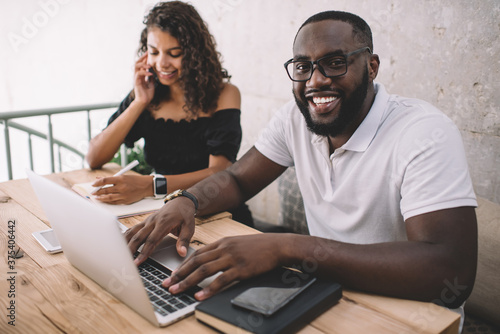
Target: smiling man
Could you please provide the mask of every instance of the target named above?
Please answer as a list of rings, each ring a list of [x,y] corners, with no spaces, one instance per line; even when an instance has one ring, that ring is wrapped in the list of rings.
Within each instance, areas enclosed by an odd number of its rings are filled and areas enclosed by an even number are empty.
[[[310,235],[282,234],[264,234],[226,238],[198,250],[164,284],[173,293],[185,290],[210,275],[222,271],[221,275],[195,296],[200,300],[210,297],[232,282],[260,274],[277,266],[301,266],[304,270],[332,279],[352,288],[396,297],[433,302],[452,308],[461,308],[471,291],[474,283],[477,258],[477,227],[475,213],[476,202],[459,131],[444,114],[426,102],[388,94],[382,85],[374,82],[379,69],[379,57],[373,53],[371,30],[364,20],[350,13],[330,11],[317,14],[308,19],[297,32],[293,47],[293,58],[284,64],[292,83],[294,99],[278,111],[253,148],[229,169],[204,180],[169,202],[159,211],[129,231],[127,237],[132,252],[144,243],[143,253],[136,262],[142,262],[168,232],[178,234],[178,252],[183,256],[194,231],[194,213],[204,215],[235,207],[253,196],[278,177],[287,167],[295,166],[298,182],[303,198]]]

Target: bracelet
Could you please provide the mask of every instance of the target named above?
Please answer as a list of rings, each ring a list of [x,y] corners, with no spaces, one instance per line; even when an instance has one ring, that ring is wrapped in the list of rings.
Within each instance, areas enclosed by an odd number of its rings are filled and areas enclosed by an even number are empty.
[[[172,200],[178,197],[183,196],[189,198],[193,203],[195,207],[195,211],[199,210],[198,209],[198,201],[196,197],[192,194],[186,191],[186,190],[179,189],[169,194],[165,197],[164,201],[165,205],[167,202]]]

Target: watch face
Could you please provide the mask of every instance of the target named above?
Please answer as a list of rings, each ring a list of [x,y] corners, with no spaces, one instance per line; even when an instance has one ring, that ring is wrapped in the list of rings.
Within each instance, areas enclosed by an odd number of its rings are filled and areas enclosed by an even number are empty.
[[[155,181],[156,194],[159,195],[163,195],[167,194],[167,183],[166,178],[162,177],[158,178],[156,178]]]

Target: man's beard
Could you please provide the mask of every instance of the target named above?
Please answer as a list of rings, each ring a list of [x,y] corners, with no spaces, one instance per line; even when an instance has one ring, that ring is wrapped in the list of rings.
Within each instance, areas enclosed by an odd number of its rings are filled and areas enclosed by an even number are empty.
[[[362,107],[367,95],[368,85],[368,70],[366,67],[361,84],[358,86],[349,99],[345,99],[345,94],[340,91],[340,97],[343,101],[337,117],[332,121],[328,123],[318,123],[313,120],[309,111],[309,106],[306,98],[304,94],[300,100],[294,92],[293,94],[297,105],[304,117],[309,130],[317,135],[335,137],[343,133],[346,129],[359,115],[361,113]],[[317,91],[331,91],[328,89],[320,89]]]

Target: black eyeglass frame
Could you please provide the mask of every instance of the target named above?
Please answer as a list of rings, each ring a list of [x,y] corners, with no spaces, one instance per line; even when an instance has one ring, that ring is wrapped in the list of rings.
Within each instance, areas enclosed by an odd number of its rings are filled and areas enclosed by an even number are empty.
[[[314,61],[300,60],[294,60],[293,58],[285,62],[284,66],[288,76],[292,81],[297,82],[305,82],[311,79],[313,73],[316,68],[318,69],[322,75],[328,78],[333,78],[341,76],[346,74],[348,70],[348,64],[347,59],[351,56],[362,52],[368,50],[371,55],[372,53],[370,47],[365,47],[358,49],[351,52],[343,55],[338,55],[344,57],[345,63],[345,71],[341,74],[336,75],[332,76],[328,76],[325,72],[323,68],[319,63],[323,59],[334,57],[335,56],[329,55],[325,56],[318,59]],[[310,75],[307,79],[303,79],[297,80],[298,79],[293,79],[291,74],[290,74],[288,69],[288,65],[292,63],[296,63],[297,62],[311,63],[311,69]],[[316,64],[317,66],[315,69],[314,65]]]

